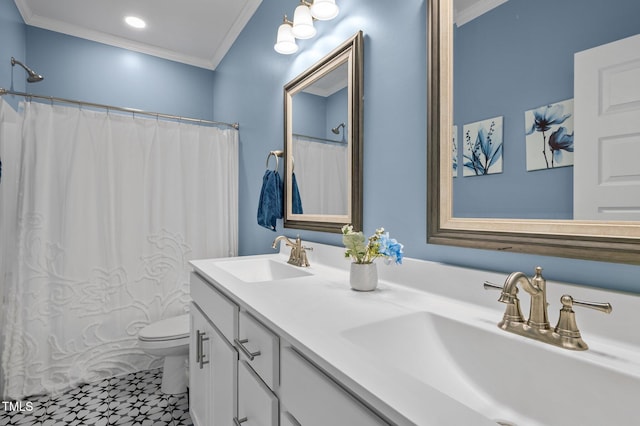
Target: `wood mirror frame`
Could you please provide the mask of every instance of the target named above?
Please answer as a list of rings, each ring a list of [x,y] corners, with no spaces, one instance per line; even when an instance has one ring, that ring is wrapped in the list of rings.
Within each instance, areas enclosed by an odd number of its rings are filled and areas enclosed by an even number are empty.
[[[427,87],[428,93],[427,130],[427,243],[503,251],[633,264],[640,264],[640,222],[558,220],[455,218],[452,214],[452,160],[451,146],[453,119],[453,0],[428,0],[427,23]]]

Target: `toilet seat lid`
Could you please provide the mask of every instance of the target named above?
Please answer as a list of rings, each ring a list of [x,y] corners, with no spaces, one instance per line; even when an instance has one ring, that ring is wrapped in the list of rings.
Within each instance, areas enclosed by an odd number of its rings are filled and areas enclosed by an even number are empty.
[[[146,340],[172,340],[190,336],[189,335],[190,330],[189,313],[175,317],[164,319],[146,326],[140,330],[138,334],[141,339]]]

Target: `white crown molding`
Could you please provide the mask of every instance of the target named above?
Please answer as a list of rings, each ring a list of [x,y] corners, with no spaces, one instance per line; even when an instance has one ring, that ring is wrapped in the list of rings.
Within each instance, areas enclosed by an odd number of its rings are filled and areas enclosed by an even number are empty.
[[[231,47],[246,25],[261,4],[262,0],[249,0],[245,5],[240,14],[231,27],[223,41],[216,50],[211,60],[212,68],[210,69],[215,69]]]
[[[509,0],[479,0],[470,6],[463,9],[454,11],[454,22],[458,28],[459,27],[465,24],[495,8],[508,1]]]

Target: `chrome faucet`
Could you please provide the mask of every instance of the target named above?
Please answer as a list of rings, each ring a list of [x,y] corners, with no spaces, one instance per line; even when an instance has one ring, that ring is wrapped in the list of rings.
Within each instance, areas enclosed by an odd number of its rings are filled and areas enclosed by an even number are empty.
[[[572,306],[580,306],[590,308],[609,314],[612,310],[610,303],[597,303],[577,301],[568,295],[562,295],[561,300],[562,307],[560,311],[558,322],[554,329],[550,328],[547,309],[548,305],[546,295],[546,281],[542,276],[542,267],[535,267],[535,276],[530,279],[522,272],[514,272],[507,277],[503,286],[498,286],[485,281],[484,289],[497,289],[502,291],[498,301],[507,304],[503,319],[498,323],[498,327],[506,331],[564,348],[574,350],[585,350],[589,348],[582,338],[575,319],[575,315]],[[521,311],[518,296],[518,283],[530,296],[530,310],[529,319],[525,322]]]
[[[301,238],[297,236],[295,241],[290,240],[287,236],[277,236],[272,245],[272,248],[276,249],[279,242],[284,241],[287,246],[291,247],[290,257],[288,263],[296,266],[303,267],[309,267],[310,265],[307,257],[306,250],[313,250],[313,248],[303,246]]]

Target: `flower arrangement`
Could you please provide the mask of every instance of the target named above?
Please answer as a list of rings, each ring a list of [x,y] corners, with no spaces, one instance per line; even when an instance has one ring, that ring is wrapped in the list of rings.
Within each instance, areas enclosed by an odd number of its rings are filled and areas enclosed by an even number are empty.
[[[389,233],[385,232],[384,228],[378,228],[373,235],[366,239],[362,231],[356,232],[353,231],[353,226],[349,225],[342,226],[343,243],[346,247],[345,258],[351,258],[354,263],[361,264],[369,264],[379,257],[384,257],[387,263],[393,261],[397,264],[401,264],[403,256],[403,245],[399,243],[394,239],[389,238]]]

